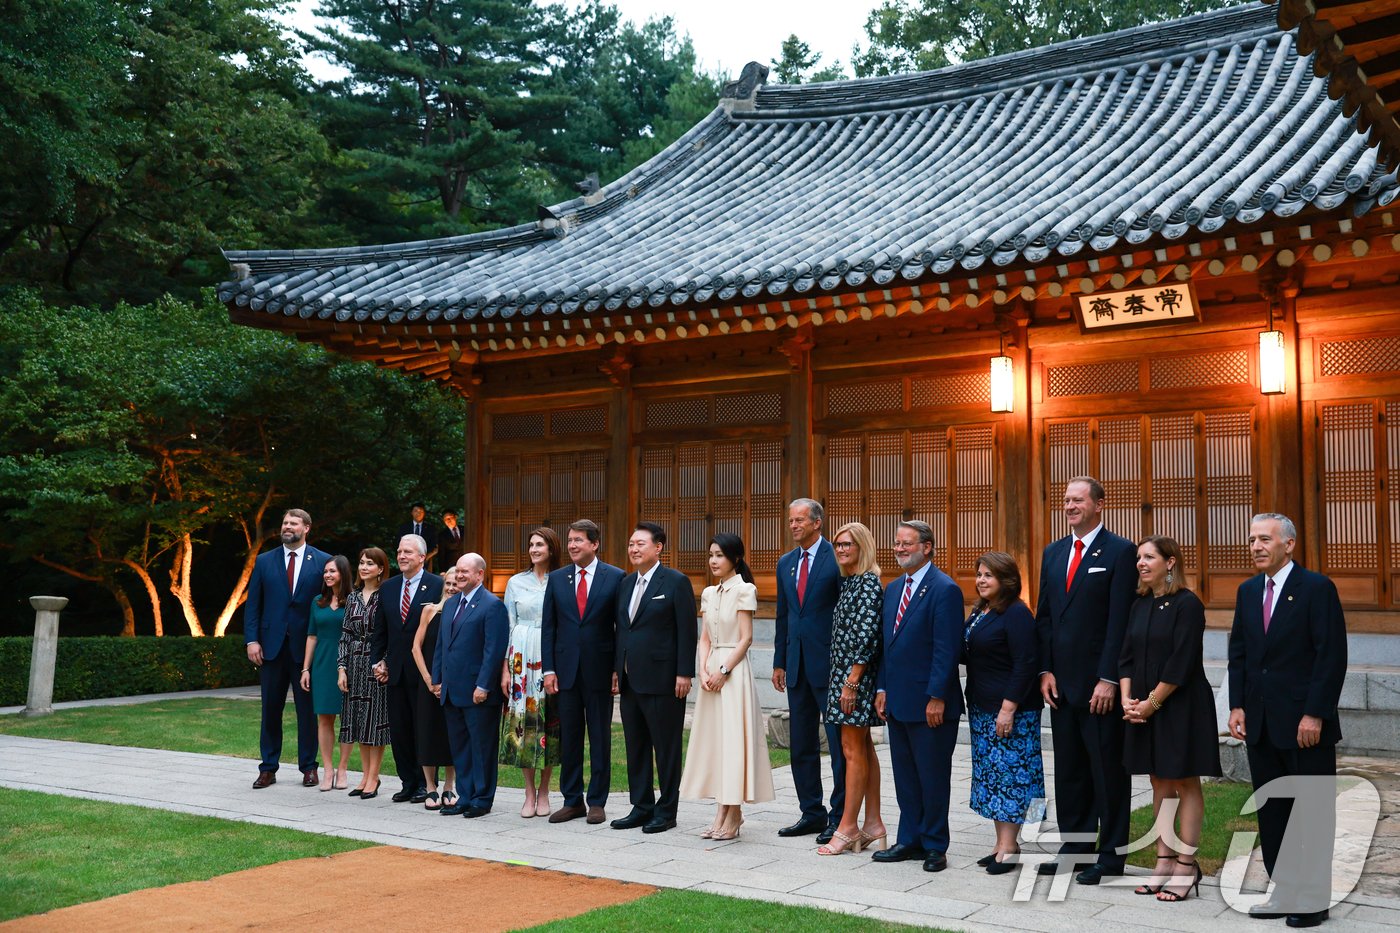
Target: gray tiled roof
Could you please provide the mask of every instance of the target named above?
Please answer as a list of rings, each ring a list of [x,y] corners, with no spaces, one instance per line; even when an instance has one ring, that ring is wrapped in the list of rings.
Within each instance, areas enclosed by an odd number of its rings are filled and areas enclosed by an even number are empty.
[[[1249,5],[921,74],[800,86],[763,86],[749,101],[727,101],[661,154],[600,192],[543,210],[541,223],[440,240],[331,250],[228,251],[243,277],[220,286],[220,298],[239,309],[347,320],[468,320],[797,296],[1113,252],[1155,239],[1178,240],[1312,209],[1360,212],[1397,195],[1397,178],[1377,166],[1375,155],[1265,5]]]

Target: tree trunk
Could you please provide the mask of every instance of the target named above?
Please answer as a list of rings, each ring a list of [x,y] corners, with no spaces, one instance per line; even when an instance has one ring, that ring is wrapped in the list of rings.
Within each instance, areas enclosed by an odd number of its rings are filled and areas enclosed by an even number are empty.
[[[123,618],[122,636],[135,636],[134,612],[131,602],[120,585],[109,575],[95,575],[82,572],[74,568],[54,561],[42,555],[31,557],[35,562],[80,580],[97,584],[107,590],[117,603]]]
[[[238,578],[224,606],[221,610],[216,620],[214,634],[216,638],[224,636],[235,612],[246,601],[246,591],[258,554],[259,541],[249,548]]]
[[[145,588],[152,610],[154,626],[154,634],[158,637],[163,636],[163,619],[158,589],[147,569],[135,560],[125,559],[121,563],[136,574]]]
[[[170,572],[170,591],[178,600],[191,635],[202,638],[206,633],[199,619],[192,599],[192,538],[188,532],[177,539]]]

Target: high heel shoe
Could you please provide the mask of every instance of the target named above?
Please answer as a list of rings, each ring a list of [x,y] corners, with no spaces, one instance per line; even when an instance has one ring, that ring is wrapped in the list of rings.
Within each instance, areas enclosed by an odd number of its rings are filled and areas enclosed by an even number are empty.
[[[739,837],[740,833],[741,824],[735,826],[733,830],[727,831],[723,829],[714,831],[709,838],[716,841],[726,841],[735,839]]]
[[[863,829],[859,831],[863,848],[869,850],[883,850],[887,848],[887,832],[882,832],[877,835],[872,835],[866,832]],[[875,843],[879,843],[878,847]]]
[[[1203,872],[1197,861],[1194,858],[1188,861],[1177,860],[1178,864],[1195,866],[1195,878],[1180,892],[1169,890],[1165,884],[1156,896],[1159,901],[1172,903],[1186,900],[1192,892],[1199,896],[1199,884],[1203,876]]]
[[[345,790],[348,786],[348,775],[342,774],[338,774],[332,783],[332,790]]]
[[[818,847],[817,854],[823,856],[831,856],[845,854],[849,852],[859,854],[865,845],[865,841],[862,834],[858,831],[854,837],[848,836],[838,831],[834,831],[833,838],[842,842],[842,847],[835,848],[831,842]]]
[[[1165,882],[1154,885],[1150,883],[1145,883],[1134,889],[1134,894],[1139,895],[1155,895],[1161,891],[1165,884]],[[1175,856],[1170,854],[1165,855],[1158,855],[1156,858],[1158,865],[1163,861],[1175,862]],[[1171,877],[1158,874],[1154,865],[1153,880]]]
[[[377,782],[373,790],[364,790],[360,795],[360,800],[369,800],[377,797],[379,790],[379,783]]]

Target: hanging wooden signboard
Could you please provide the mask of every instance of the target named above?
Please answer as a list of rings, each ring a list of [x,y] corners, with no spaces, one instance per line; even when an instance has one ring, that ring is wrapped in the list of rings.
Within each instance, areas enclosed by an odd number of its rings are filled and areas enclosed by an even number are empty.
[[[1199,309],[1189,283],[1175,283],[1111,292],[1099,292],[1077,296],[1077,307],[1081,328],[1086,332],[1097,330],[1186,322],[1199,320]]]

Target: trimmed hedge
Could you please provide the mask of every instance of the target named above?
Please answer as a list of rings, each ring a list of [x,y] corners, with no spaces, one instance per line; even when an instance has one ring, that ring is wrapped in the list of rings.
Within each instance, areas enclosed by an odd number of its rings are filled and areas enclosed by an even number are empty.
[[[258,672],[248,660],[243,638],[143,637],[59,637],[53,701],[57,702],[258,684]],[[32,637],[0,637],[0,706],[24,704],[27,700],[29,669],[32,655]]]

